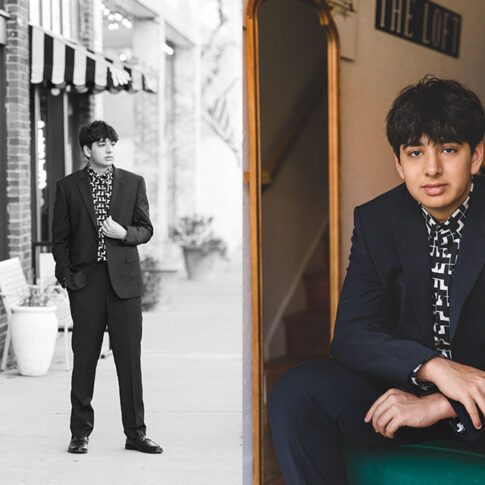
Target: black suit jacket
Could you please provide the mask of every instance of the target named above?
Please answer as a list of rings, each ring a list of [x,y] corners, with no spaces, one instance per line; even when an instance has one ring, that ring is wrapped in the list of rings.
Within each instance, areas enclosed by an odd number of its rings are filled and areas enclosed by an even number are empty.
[[[338,308],[334,337],[331,347],[331,357],[358,374],[384,387],[396,387],[417,393],[417,389],[409,380],[410,374],[420,363],[437,354],[433,345],[431,295],[431,278],[427,230],[420,207],[403,184],[355,209],[351,254]],[[453,360],[468,365],[485,370],[485,179],[476,176],[452,282],[450,309],[450,327]],[[482,433],[474,428],[464,406],[455,401],[449,400],[466,428],[465,439],[474,443]]]
[[[53,238],[53,253],[56,263],[56,277],[62,285],[66,278],[66,286],[73,291],[84,287],[88,284],[97,260],[98,236],[95,211],[87,167],[58,180],[52,230]],[[143,286],[137,245],[149,241],[153,233],[144,179],[140,176],[113,166],[113,184],[110,205],[110,213],[114,221],[124,226],[128,234],[124,241],[106,237],[107,261],[110,279],[114,290],[119,297],[124,299],[141,296]]]

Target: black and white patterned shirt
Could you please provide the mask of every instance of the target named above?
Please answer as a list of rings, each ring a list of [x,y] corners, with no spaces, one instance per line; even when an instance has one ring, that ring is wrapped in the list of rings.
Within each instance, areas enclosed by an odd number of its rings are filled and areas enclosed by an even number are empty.
[[[109,207],[112,193],[113,171],[113,167],[109,166],[101,175],[95,172],[89,164],[87,168],[91,187],[94,206],[96,215],[98,231],[98,238],[97,261],[107,261],[106,250],[106,244],[105,237],[101,230],[101,227],[103,223],[109,215]]]
[[[473,182],[468,197],[453,213],[445,222],[437,222],[430,213],[422,207],[428,233],[428,237],[432,285],[431,297],[433,320],[433,328],[434,348],[442,357],[452,359],[450,332],[450,299],[453,273],[458,256],[462,234],[470,199],[470,195],[473,190]],[[425,391],[434,388],[433,383],[419,382],[415,376],[423,364],[422,362],[411,374],[411,381]],[[457,432],[463,432],[464,428],[460,420],[453,420],[452,422]]]
[[[470,196],[464,202],[445,222],[439,223],[423,208],[429,239],[432,285],[433,336],[435,349],[440,352],[442,356],[451,359],[452,357],[450,339],[450,296],[453,274],[457,259]]]

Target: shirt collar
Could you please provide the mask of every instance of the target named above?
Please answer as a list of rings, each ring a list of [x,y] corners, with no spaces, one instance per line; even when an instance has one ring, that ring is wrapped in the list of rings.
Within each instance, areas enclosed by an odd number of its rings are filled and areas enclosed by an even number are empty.
[[[113,165],[110,165],[103,173],[99,174],[91,167],[90,163],[88,163],[87,168],[88,173],[91,179],[94,180],[104,180],[108,181],[111,180],[113,173]]]

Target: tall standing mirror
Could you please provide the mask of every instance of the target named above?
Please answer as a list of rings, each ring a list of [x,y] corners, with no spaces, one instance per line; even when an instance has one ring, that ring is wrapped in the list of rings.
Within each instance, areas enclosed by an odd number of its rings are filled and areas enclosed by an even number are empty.
[[[267,410],[267,399],[275,382],[282,373],[301,362],[327,355],[331,337],[339,285],[338,158],[337,39],[326,2],[318,0],[254,0],[249,2],[247,13],[247,35],[249,159],[251,209],[252,273],[254,356],[253,364],[255,483],[283,484],[273,452]]]

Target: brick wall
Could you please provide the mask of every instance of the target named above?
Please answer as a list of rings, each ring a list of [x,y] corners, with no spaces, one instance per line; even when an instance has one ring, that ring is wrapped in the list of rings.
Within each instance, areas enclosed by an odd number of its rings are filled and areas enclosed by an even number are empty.
[[[31,266],[31,172],[30,149],[31,145],[30,122],[29,46],[28,27],[28,0],[7,0],[4,5],[11,16],[7,23],[6,70],[6,115],[7,137],[7,206],[8,220],[7,225],[9,257],[18,256],[21,260],[24,271],[29,274]]]
[[[30,275],[31,263],[31,192],[30,185],[31,173],[30,150],[31,143],[30,132],[29,40],[28,33],[28,0],[6,0],[5,9],[11,14],[11,18],[7,21],[7,44],[5,48],[6,100],[5,108],[6,112],[7,189],[7,219],[8,249],[9,257],[20,257],[25,274]],[[0,304],[0,355],[3,355],[3,350],[6,332],[6,316],[2,301]]]
[[[176,47],[173,90],[174,96],[173,128],[172,165],[169,169],[168,178],[168,185],[169,197],[168,204],[173,222],[177,223],[179,217],[192,215],[196,209],[195,202],[195,175],[197,155],[197,145],[199,138],[199,119],[197,83],[195,66],[197,62],[198,51],[192,47]]]
[[[160,227],[163,222],[160,218],[156,209],[159,204],[159,198],[162,197],[159,176],[160,164],[158,131],[159,129],[159,114],[157,94],[153,94],[140,91],[135,94],[129,94],[135,98],[134,109],[135,126],[134,135],[135,161],[134,171],[140,174],[144,177],[146,184],[150,207],[150,214],[153,225],[155,229],[155,235],[150,244],[150,248],[152,252],[157,253],[161,251],[160,231]]]

